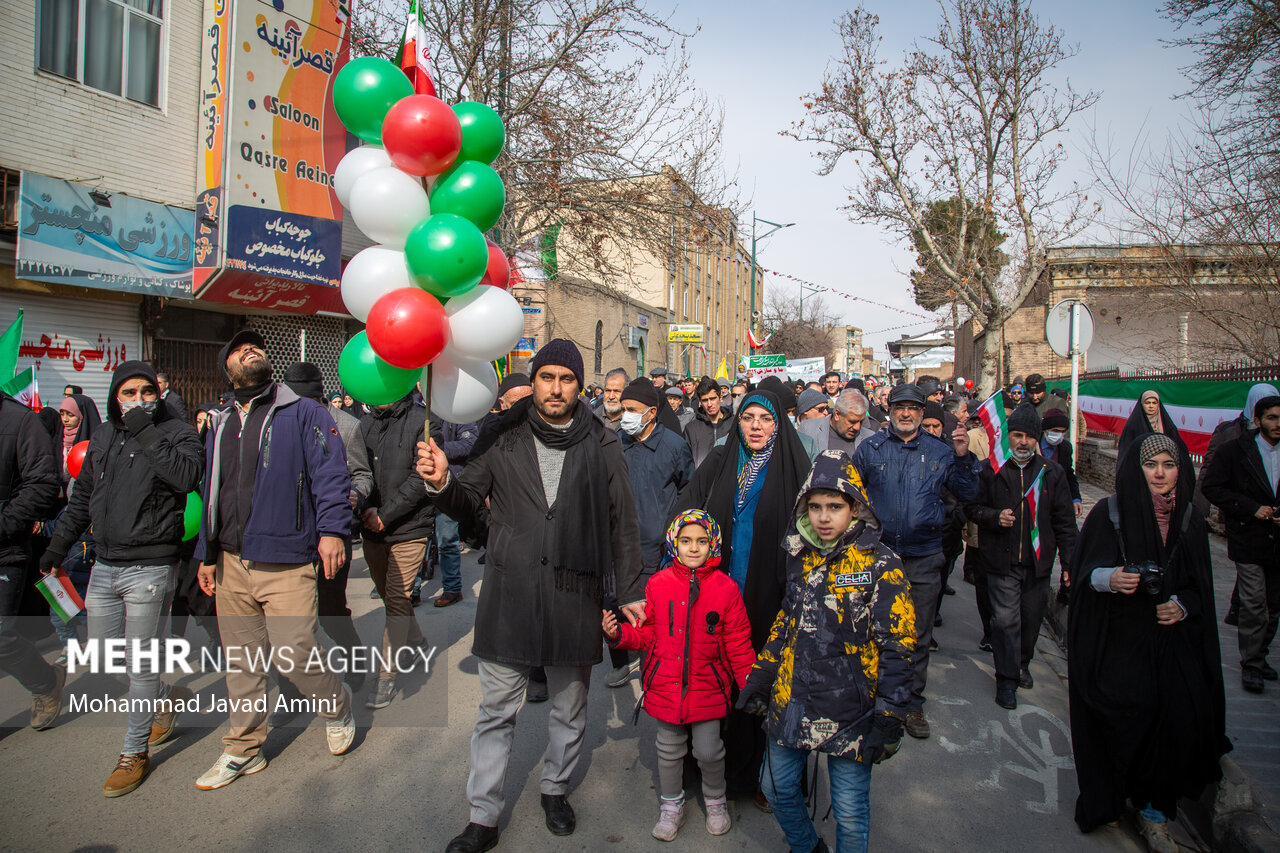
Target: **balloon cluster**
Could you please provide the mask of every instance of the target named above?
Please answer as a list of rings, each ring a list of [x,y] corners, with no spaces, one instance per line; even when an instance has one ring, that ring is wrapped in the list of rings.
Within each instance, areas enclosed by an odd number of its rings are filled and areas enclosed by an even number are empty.
[[[347,63],[333,83],[335,108],[346,129],[366,143],[344,155],[334,174],[335,191],[359,229],[380,245],[364,249],[351,259],[342,274],[341,293],[347,310],[367,327],[347,343],[339,359],[339,376],[347,392],[365,404],[380,405],[401,399],[422,379],[434,412],[447,421],[469,423],[490,410],[499,384],[491,362],[509,353],[524,333],[524,315],[517,301],[507,291],[511,274],[506,256],[483,235],[497,223],[505,205],[505,189],[490,164],[503,150],[505,132],[500,117],[487,105],[465,101],[451,107],[436,97],[415,93],[409,79],[391,61],[367,56]]]

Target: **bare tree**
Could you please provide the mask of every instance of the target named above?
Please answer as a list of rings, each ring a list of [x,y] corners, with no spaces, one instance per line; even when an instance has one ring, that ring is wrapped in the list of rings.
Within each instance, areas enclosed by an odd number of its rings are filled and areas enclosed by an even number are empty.
[[[803,297],[771,289],[761,323],[770,334],[764,348],[769,353],[784,354],[793,359],[821,357],[832,363],[837,350],[836,318],[828,311],[820,298],[813,296]]]
[[[1046,265],[1045,248],[1079,233],[1087,223],[1090,206],[1081,188],[1055,189],[1054,179],[1064,155],[1059,136],[1074,115],[1094,104],[1097,94],[1053,85],[1061,64],[1078,53],[1054,26],[1040,23],[1023,0],[947,0],[941,3],[937,34],[915,45],[898,66],[887,65],[879,55],[878,18],[860,7],[838,21],[844,50],[829,67],[820,90],[804,97],[808,115],[789,131],[796,139],[819,143],[820,174],[831,174],[847,155],[860,167],[860,183],[848,188],[850,219],[880,225],[918,248],[931,275],[948,283],[961,310],[979,325],[980,390],[992,391],[997,383],[1000,329],[1026,299]],[[969,230],[991,228],[1010,237],[1008,266],[990,263],[989,241],[968,239]],[[950,199],[954,212],[944,231],[930,225],[928,204],[939,199]]]
[[[639,248],[665,260],[673,247],[671,218],[686,214],[685,187],[711,208],[732,202],[733,182],[726,177],[720,159],[721,109],[696,89],[690,76],[685,43],[697,33],[679,30],[669,18],[650,11],[642,0],[432,0],[423,5],[434,79],[440,97],[448,102],[476,100],[496,108],[507,128],[507,148],[495,165],[507,188],[508,205],[494,237],[506,251],[554,257],[559,273],[606,288],[627,289],[630,253]],[[385,55],[394,53],[407,11],[407,0],[374,0],[356,7],[362,48]]]

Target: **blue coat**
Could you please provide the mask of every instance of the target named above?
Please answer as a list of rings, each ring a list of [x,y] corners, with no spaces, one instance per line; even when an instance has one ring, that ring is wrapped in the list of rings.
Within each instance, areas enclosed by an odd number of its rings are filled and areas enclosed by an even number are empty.
[[[642,562],[644,573],[651,576],[663,562],[667,526],[676,495],[691,481],[695,469],[690,445],[685,439],[657,423],[647,440],[640,441],[620,430],[618,434],[622,441],[624,457],[629,471],[639,524]]]
[[[349,537],[352,509],[348,501],[350,482],[343,443],[334,422],[323,405],[299,396],[280,382],[263,425],[250,511],[243,537],[242,560],[290,564],[313,563],[316,559],[319,536]],[[220,444],[227,419],[239,416],[233,408],[212,413],[206,439],[205,504],[195,556],[203,562],[212,562],[217,554],[218,501],[220,490]]]
[[[947,512],[941,496],[941,487],[946,486],[961,503],[977,499],[981,462],[971,452],[958,458],[950,444],[922,430],[910,442],[904,442],[888,427],[860,443],[852,459],[862,479],[873,509],[883,525],[882,541],[894,551],[903,557],[923,557],[941,552]]]

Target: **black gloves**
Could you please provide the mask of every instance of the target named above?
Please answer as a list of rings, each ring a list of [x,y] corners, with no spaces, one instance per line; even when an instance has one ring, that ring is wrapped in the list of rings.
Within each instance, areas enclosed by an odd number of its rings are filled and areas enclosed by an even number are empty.
[[[893,756],[899,748],[903,732],[903,723],[899,718],[887,713],[882,713],[875,716],[871,730],[863,738],[860,751],[860,760],[865,764],[877,764]]]
[[[767,695],[759,692],[749,682],[743,689],[736,704],[736,708],[744,711],[748,714],[756,716],[766,716],[769,709],[769,701]]]
[[[39,562],[39,568],[41,572],[46,574],[61,566],[61,565],[67,554],[58,552],[52,548],[48,548],[43,554]]]
[[[122,419],[124,425],[132,435],[136,435],[144,429],[154,423],[153,414],[146,412],[140,405],[132,408],[123,414]]]

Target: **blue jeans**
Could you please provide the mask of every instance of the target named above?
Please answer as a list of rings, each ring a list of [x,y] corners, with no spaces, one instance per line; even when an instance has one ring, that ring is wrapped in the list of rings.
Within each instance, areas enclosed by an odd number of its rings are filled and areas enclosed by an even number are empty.
[[[462,587],[459,522],[441,512],[437,512],[435,530],[438,547],[443,593],[461,593]]]
[[[18,622],[20,609],[28,568],[22,563],[0,565],[0,669],[10,674],[25,688],[33,694],[49,694],[56,684],[56,671],[37,651],[34,645],[18,631]]]
[[[810,752],[782,746],[770,738],[761,773],[761,789],[772,807],[774,816],[783,832],[792,851],[796,853],[810,853],[818,844],[819,836],[808,813],[801,790],[801,780]],[[832,808],[837,820],[836,853],[866,853],[869,843],[871,766],[850,758],[827,756]]]
[[[85,600],[90,640],[100,643],[112,639],[127,639],[126,662],[129,672],[129,698],[131,710],[122,754],[146,752],[155,712],[154,701],[167,697],[170,688],[161,681],[161,674],[147,660],[135,667],[131,647],[135,640],[146,646],[152,640],[159,640],[168,636],[170,609],[175,589],[175,566],[115,566],[99,561],[93,571]]]

